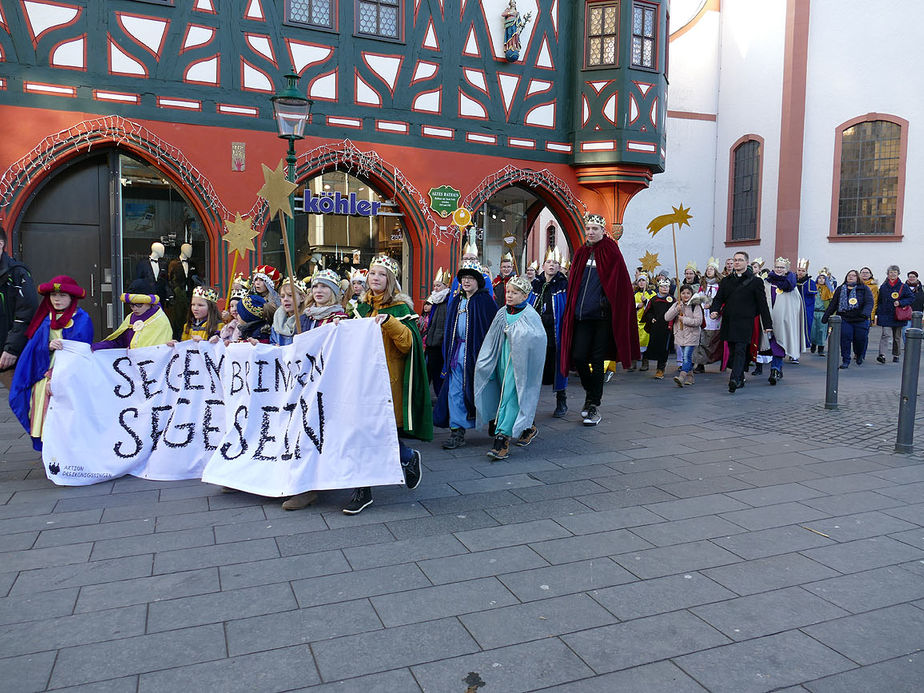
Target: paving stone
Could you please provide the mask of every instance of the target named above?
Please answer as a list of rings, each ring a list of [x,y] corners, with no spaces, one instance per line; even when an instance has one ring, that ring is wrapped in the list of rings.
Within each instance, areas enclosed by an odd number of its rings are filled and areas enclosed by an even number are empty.
[[[899,567],[891,566],[829,579],[802,586],[807,590],[853,613],[858,613],[924,598],[924,574],[916,574]]]
[[[252,505],[236,508],[231,508],[223,510],[210,510],[202,512],[193,512],[161,516],[157,517],[156,532],[173,532],[179,530],[206,527],[252,521],[266,520],[262,507]]]
[[[286,582],[272,585],[267,585],[152,602],[148,609],[147,632],[149,633],[215,623],[297,609],[298,604],[290,586]]]
[[[892,565],[924,558],[924,551],[887,537],[873,537],[805,551],[804,555],[818,562],[833,568],[842,573],[858,572],[882,566]]]
[[[738,453],[742,455],[748,466],[761,470],[768,470],[799,466],[805,466],[817,461],[815,458],[811,458],[799,453],[750,456],[749,452],[745,449]]]
[[[427,587],[431,584],[415,564],[403,564],[304,579],[292,582],[292,588],[301,608],[370,597],[375,595],[387,594],[398,587],[402,590]]]
[[[910,545],[920,549],[924,549],[924,528],[916,528],[892,534],[891,533],[890,538]]]
[[[5,597],[9,592],[13,584],[18,577],[18,573],[14,573],[0,573],[0,597]]]
[[[855,666],[850,660],[797,631],[759,638],[680,657],[674,661],[682,669],[713,693],[754,693],[768,691],[847,670]]]
[[[514,495],[518,496],[528,503],[534,503],[540,501],[571,497],[582,497],[608,491],[606,487],[591,480],[578,480],[567,482],[543,485],[527,488],[521,488],[513,491]]]
[[[315,686],[308,689],[299,689],[292,693],[420,693],[421,689],[408,668],[403,668],[349,679]]]
[[[298,555],[289,557],[235,564],[219,567],[222,589],[231,589],[284,582],[297,579],[348,572],[351,568],[341,551],[325,551],[320,553]]]
[[[529,459],[519,459],[512,457],[500,463],[491,461],[481,464],[475,464],[469,469],[484,477],[490,477],[509,476],[519,474],[526,474],[538,480],[537,474],[547,471],[560,469],[556,463],[535,456]],[[540,441],[544,436],[545,431],[540,429]],[[513,447],[511,451],[516,456],[517,447]],[[543,443],[548,444],[550,440],[546,438]],[[468,480],[476,477],[472,476],[462,480]],[[488,444],[485,449],[491,448]]]
[[[264,519],[254,521],[215,526],[213,530],[216,543],[225,543],[319,531],[329,529],[320,515],[315,513],[290,513],[288,517]]]
[[[364,599],[289,611],[231,621],[225,624],[228,652],[232,656],[302,644],[315,643],[333,638],[382,629],[382,624],[368,600]]]
[[[635,489],[596,494],[582,498],[582,502],[594,510],[601,511],[638,506],[645,504],[673,500],[677,498],[658,488],[652,486]]]
[[[39,548],[16,551],[11,551],[0,554],[0,563],[6,571],[20,571],[43,567],[58,566],[80,563],[87,561],[91,547],[90,543],[77,544]]]
[[[28,693],[45,690],[56,656],[56,652],[44,652],[17,657],[5,658],[1,660],[3,675],[0,685],[0,690],[11,693]]]
[[[721,476],[680,482],[668,484],[659,484],[658,487],[676,497],[681,498],[691,498],[751,488],[750,484],[730,476]]]
[[[33,595],[20,595],[0,599],[0,625],[47,619],[72,614],[78,593],[77,588],[50,591]]]
[[[579,535],[663,522],[663,518],[641,507],[632,507],[596,512],[587,512],[573,516],[556,518],[557,522],[573,533]]]
[[[489,509],[483,512],[502,524],[518,523],[544,519],[554,519],[561,525],[560,518],[569,518],[573,516],[592,514],[591,508],[575,499],[571,498],[564,498],[545,501],[538,503],[526,503]]]
[[[648,579],[683,572],[699,570],[709,567],[734,563],[740,560],[737,556],[708,541],[698,541],[624,554],[613,557],[619,564],[642,579]]]
[[[219,488],[214,485],[202,482],[198,484],[169,489],[164,489],[161,493],[161,499],[167,501],[174,501],[196,497],[213,496],[220,494]]]
[[[924,481],[924,468],[920,464],[896,469],[889,469],[877,470],[871,473],[871,475],[899,484],[912,483]]]
[[[154,565],[154,573],[159,574],[215,566],[247,562],[267,558],[276,558],[280,556],[275,541],[271,539],[258,539],[217,545],[167,551],[162,551],[155,554]]]
[[[712,541],[745,559],[752,559],[793,552],[829,545],[835,543],[830,539],[822,536],[799,525],[791,525],[780,527],[716,538]]]
[[[483,649],[490,649],[564,634],[615,623],[616,618],[587,595],[574,594],[523,604],[465,615],[459,618]]]
[[[322,532],[312,532],[281,537],[276,539],[280,554],[284,556],[313,553],[356,546],[385,543],[394,541],[394,537],[383,524],[375,524],[335,529]]]
[[[676,520],[699,516],[728,512],[746,509],[748,506],[725,495],[717,494],[684,499],[646,505],[646,508],[668,520]]]
[[[353,516],[347,515],[342,512],[342,505],[338,504],[337,508],[332,512],[323,512],[322,517],[331,530],[343,527],[355,527],[365,524],[369,524],[390,522],[412,518],[423,518],[428,517],[432,514],[420,503],[414,502],[408,503],[407,491],[400,487],[401,502],[390,505],[385,505],[380,502],[384,492],[378,492],[375,497],[375,512],[371,513],[365,512],[359,515]]]
[[[791,502],[746,510],[722,513],[721,517],[750,530],[759,530],[788,525],[799,522],[807,522],[821,518],[826,518],[829,514],[799,503]]]
[[[98,509],[73,512],[51,514],[43,508],[39,508],[42,512],[22,516],[14,515],[8,518],[0,519],[0,534],[5,535],[23,532],[48,530],[56,528],[80,526],[85,525],[93,525],[99,522],[103,512]],[[14,510],[8,506],[0,507],[0,512]]]
[[[53,567],[20,572],[11,592],[15,594],[29,593],[117,581],[151,575],[152,561],[150,556],[138,556]]]
[[[805,504],[832,515],[843,515],[896,507],[902,505],[902,502],[873,491],[863,491],[857,492],[816,498],[803,501]]]
[[[806,456],[826,461],[853,460],[860,457],[875,455],[873,451],[858,449],[852,446],[833,446],[809,450],[804,453]]]
[[[607,557],[524,571],[500,576],[499,578],[522,602],[549,598],[586,591],[596,590],[636,580],[636,577]]]
[[[358,570],[456,555],[469,553],[465,546],[450,534],[444,534],[403,540],[380,546],[368,546],[343,549],[343,553],[354,570]]]
[[[672,613],[654,616],[588,630],[561,637],[596,673],[605,673],[660,660],[720,645],[729,642],[728,638],[688,612],[680,611]]]
[[[73,498],[69,497],[59,500],[55,507],[55,512],[64,512],[96,509],[153,502],[159,499],[159,491],[146,491],[142,492],[89,496]],[[74,487],[67,487],[67,491],[72,491]]]
[[[441,584],[520,571],[532,568],[544,567],[549,564],[533,550],[524,545],[417,562],[418,566],[434,584]]]
[[[496,491],[498,492],[476,493],[461,495],[454,497],[421,501],[423,505],[434,515],[463,513],[472,510],[499,507],[523,503],[524,501],[508,491]]]
[[[832,476],[825,478],[819,478],[805,481],[803,485],[819,490],[826,494],[840,494],[877,489],[883,489],[894,484],[871,474],[859,473],[844,475]]]
[[[893,486],[877,489],[877,493],[909,503],[918,503],[924,496],[924,482],[918,482],[918,483],[899,486]]]
[[[600,557],[648,548],[652,545],[627,530],[615,530],[611,531],[534,543],[530,545],[533,549],[550,563],[554,564],[569,563],[580,560]]]
[[[0,535],[0,553],[5,552],[27,550],[33,548],[39,535],[39,532],[23,532],[21,533],[6,535]]]
[[[919,526],[924,526],[924,503],[913,504],[905,507],[897,507],[885,509],[883,513],[913,523]]]
[[[214,545],[215,541],[213,528],[208,527],[166,532],[160,532],[146,535],[96,541],[90,556],[94,560],[98,560],[145,554],[154,554],[173,550]]]
[[[688,519],[669,522],[663,522],[632,528],[632,532],[656,546],[663,546],[737,534],[744,531],[740,526],[716,516],[702,516]]]
[[[102,516],[102,522],[123,521],[135,519],[154,518],[170,515],[175,515],[208,511],[208,502],[204,497],[184,500],[164,502],[163,501],[126,506],[109,507],[104,510]]]
[[[601,483],[601,478],[610,477],[614,476],[614,470],[610,467],[604,464],[591,464],[587,465],[565,468],[560,468],[555,466],[545,471],[537,471],[532,473],[532,477],[539,481],[548,484],[553,484],[579,480],[594,479]]]
[[[440,535],[448,535],[453,533],[498,526],[498,522],[486,512],[482,510],[474,510],[456,514],[446,514],[399,520],[386,522],[386,526],[393,535],[399,539]]]
[[[669,455],[664,456],[645,459],[628,459],[624,461],[607,461],[608,466],[617,471],[627,474],[644,472],[656,470],[672,469],[680,467],[687,467],[690,463],[681,456]]]
[[[820,496],[822,492],[798,483],[788,483],[772,486],[767,486],[741,491],[734,491],[727,494],[731,497],[742,502],[755,507],[778,504],[788,502],[795,502]]]
[[[220,659],[226,656],[224,633],[220,624],[158,634],[139,636],[111,642],[77,646],[60,650],[51,677],[51,687],[59,687],[107,679],[161,669],[168,669],[198,662]]]
[[[130,521],[106,523],[67,528],[43,530],[35,544],[35,548],[58,546],[83,542],[89,542],[111,538],[134,536],[152,533],[154,529],[154,523],[150,520],[134,520]]]
[[[542,486],[543,484],[526,474],[514,474],[512,475],[470,480],[463,480],[451,483],[452,487],[462,494],[482,493],[487,492],[509,490],[532,486]]]
[[[581,678],[593,672],[559,640],[549,639],[490,651],[413,667],[413,673],[425,691],[461,691],[467,677],[458,675],[461,671],[476,672],[486,685],[484,690],[495,690],[507,693],[521,693]]]
[[[171,693],[185,689],[194,681],[196,688],[203,691],[221,691],[225,693],[249,693],[256,690],[265,693],[290,690],[298,686],[315,684],[320,681],[308,646],[294,646],[210,662],[185,666],[169,670],[142,674],[140,678],[139,693]]]
[[[841,693],[855,691],[888,691],[892,693],[919,693],[924,674],[924,654],[917,653],[854,669],[804,684],[805,688],[813,693]]]
[[[403,591],[372,597],[371,602],[386,628],[474,612],[491,610],[517,603],[517,600],[497,578],[492,577]],[[399,583],[403,589],[406,585]]]
[[[729,459],[720,461],[700,464],[693,464],[683,467],[677,467],[673,469],[674,475],[678,475],[687,480],[703,480],[707,478],[733,476],[737,477],[741,474],[747,472],[753,472],[754,470],[743,463]],[[675,482],[681,479],[674,479]],[[660,481],[657,485],[661,486]],[[666,483],[670,483],[669,479]]]
[[[198,570],[147,577],[118,580],[106,583],[81,587],[75,608],[75,612],[88,612],[151,602],[213,592],[217,592],[220,588],[217,571],[214,567]]]
[[[569,532],[560,525],[550,520],[535,521],[474,530],[456,533],[456,537],[471,551],[481,551],[534,542],[571,536]]]
[[[635,582],[604,589],[600,589],[591,593],[595,599],[622,621],[669,612],[718,601],[733,598],[735,594],[697,572]]]
[[[113,609],[86,614],[80,614],[23,623],[5,625],[0,632],[0,652],[5,656],[15,656],[60,649],[69,646],[117,639],[144,634],[146,610],[143,605],[118,609]]]
[[[638,691],[649,693],[706,693],[706,690],[669,661],[665,661],[641,666],[545,689],[542,693],[606,693]]]
[[[903,604],[884,608],[804,628],[805,633],[856,662],[862,664],[869,664],[898,656],[919,652],[924,641],[924,611],[909,604]]]
[[[40,503],[53,500],[57,509],[61,512],[86,509],[94,504],[77,507],[72,507],[74,503],[80,504],[86,497],[97,497],[104,498],[111,494],[111,481],[83,486],[56,486],[50,483],[36,489],[27,489],[15,491],[8,505]],[[65,499],[69,506],[62,507],[58,504]],[[101,500],[96,505],[105,504],[105,500]]]
[[[822,533],[839,542],[844,542],[889,534],[914,529],[914,525],[879,511],[873,511],[852,515],[821,519],[803,524],[805,526]]]
[[[70,686],[63,688],[56,688],[54,693],[137,693],[138,687],[138,675],[125,677],[75,686]]]
[[[457,620],[452,618],[370,632],[314,643],[312,649],[323,680],[330,681],[434,661],[477,652],[478,646]]]
[[[706,576],[741,595],[747,595],[806,583],[837,576],[838,572],[798,554],[786,554],[704,570]]]
[[[790,467],[781,469],[750,471],[732,474],[734,477],[750,484],[755,487],[772,486],[787,483],[798,483],[818,479],[818,475],[812,472],[809,472],[799,467]]]

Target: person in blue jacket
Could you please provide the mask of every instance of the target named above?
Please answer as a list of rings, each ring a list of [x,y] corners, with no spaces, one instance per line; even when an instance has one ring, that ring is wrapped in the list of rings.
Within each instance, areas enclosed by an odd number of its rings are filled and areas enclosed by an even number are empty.
[[[558,367],[561,351],[561,328],[567,300],[567,278],[561,271],[561,251],[556,247],[547,251],[542,271],[531,283],[533,288],[527,300],[540,315],[547,338],[546,355],[542,379],[542,385],[552,385],[556,396],[556,406],[552,416],[562,418],[567,412],[566,392],[569,379],[561,373]]]
[[[50,395],[49,385],[56,351],[63,349],[63,339],[92,343],[93,326],[89,315],[76,305],[78,300],[85,297],[86,293],[73,278],[62,274],[39,286],[38,293],[44,297],[26,332],[27,342],[17,362],[9,394],[10,407],[33,441],[33,449],[41,451],[45,417]]]
[[[840,346],[842,359],[841,370],[849,367],[852,347],[857,366],[864,362],[868,344],[870,317],[875,306],[872,293],[868,286],[861,281],[857,270],[851,269],[846,273],[844,283],[837,287],[822,318],[822,323],[827,323],[830,316],[835,313],[842,318]]]
[[[886,354],[891,350],[893,363],[898,363],[901,352],[903,331],[910,321],[907,319],[901,320],[897,318],[896,309],[903,307],[909,307],[913,304],[915,297],[911,289],[899,279],[901,269],[896,265],[890,265],[887,270],[887,279],[880,287],[875,315],[877,325],[882,326],[882,331],[877,359],[880,364],[886,364]]]

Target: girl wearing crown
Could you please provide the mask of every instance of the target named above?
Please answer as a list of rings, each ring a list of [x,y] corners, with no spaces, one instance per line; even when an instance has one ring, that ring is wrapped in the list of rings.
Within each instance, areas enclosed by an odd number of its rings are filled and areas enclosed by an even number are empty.
[[[181,341],[194,340],[192,341],[209,340],[220,333],[223,326],[217,305],[218,295],[214,289],[202,286],[196,286],[193,290],[187,318],[182,331]]]
[[[434,410],[434,422],[436,426],[450,429],[450,437],[441,445],[445,449],[455,449],[465,445],[465,431],[475,427],[476,413],[474,398],[474,369],[478,353],[492,320],[499,310],[487,290],[483,270],[477,260],[463,260],[456,276],[461,292],[448,308],[443,354],[444,358],[443,383]]]
[[[371,262],[367,276],[367,289],[354,309],[355,316],[362,318],[374,318],[381,328],[391,387],[394,412],[399,435],[400,460],[407,488],[411,491],[418,486],[421,476],[420,453],[403,444],[402,435],[432,441],[433,432],[432,411],[422,342],[411,297],[398,293],[397,282],[400,266],[392,257],[378,256]],[[343,509],[344,514],[357,514],[373,502],[371,487],[355,488],[351,501]]]
[[[434,390],[438,394],[442,385],[443,355],[443,345],[448,303],[449,288],[448,284],[451,280],[451,274],[440,266],[433,281],[432,291],[424,304],[429,306],[429,316],[424,337],[425,353],[427,365],[428,378]]]
[[[17,361],[9,393],[10,407],[33,441],[33,449],[41,452],[44,421],[50,394],[48,387],[50,380],[56,351],[63,348],[63,339],[91,343],[93,335],[93,327],[89,315],[76,305],[78,300],[85,297],[85,291],[69,276],[61,275],[38,287],[38,293],[44,297],[26,332],[27,342]]]
[[[116,330],[103,340],[91,345],[92,350],[119,348],[137,348],[165,344],[172,340],[173,330],[169,319],[160,306],[158,296],[144,292],[149,290],[150,286],[145,280],[140,279],[132,282],[127,293],[122,294],[121,299],[131,311]]]

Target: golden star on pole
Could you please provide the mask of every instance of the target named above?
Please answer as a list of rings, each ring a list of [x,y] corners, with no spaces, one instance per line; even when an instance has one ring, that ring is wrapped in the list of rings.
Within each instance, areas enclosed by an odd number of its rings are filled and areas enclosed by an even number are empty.
[[[661,229],[670,224],[677,224],[679,229],[685,225],[690,226],[689,221],[692,217],[689,213],[690,207],[683,208],[682,202],[679,207],[672,207],[673,211],[672,213],[660,215],[654,218],[647,226],[649,233],[653,236],[657,234]]]
[[[239,212],[235,212],[235,218],[233,221],[225,220],[224,225],[226,229],[226,233],[221,238],[228,243],[228,255],[232,254],[236,251],[242,258],[247,251],[254,251],[253,238],[257,236],[258,232],[253,230],[252,226],[252,222],[250,218],[243,218]]]
[[[658,253],[652,253],[646,250],[645,255],[639,259],[639,261],[643,270],[650,275],[653,274],[659,265]]]
[[[298,188],[297,184],[287,181],[284,169],[284,162],[281,158],[275,171],[264,164],[261,164],[264,177],[264,183],[257,195],[265,200],[269,206],[268,216],[271,220],[279,211],[289,217],[293,217],[289,196]]]

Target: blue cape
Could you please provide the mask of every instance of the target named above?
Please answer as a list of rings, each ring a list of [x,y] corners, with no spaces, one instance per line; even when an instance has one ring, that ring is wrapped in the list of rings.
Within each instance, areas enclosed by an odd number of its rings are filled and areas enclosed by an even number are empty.
[[[474,388],[474,372],[479,350],[498,309],[493,299],[486,289],[479,289],[468,301],[465,354],[464,400],[468,418],[475,419]],[[448,403],[450,362],[457,342],[457,326],[459,299],[449,302],[443,345],[444,366],[442,375],[443,381],[433,412],[434,427],[449,428],[449,407]]]
[[[47,316],[42,322],[28,341],[17,361],[10,389],[9,402],[11,409],[28,433],[31,429],[31,423],[29,418],[32,389],[35,383],[41,380],[50,367],[50,352],[48,348],[50,340],[50,327],[51,317]],[[62,330],[62,338],[90,344],[93,339],[93,326],[89,315],[81,308],[77,308],[72,318],[72,326]],[[39,452],[42,448],[41,439],[33,438],[33,448]]]

